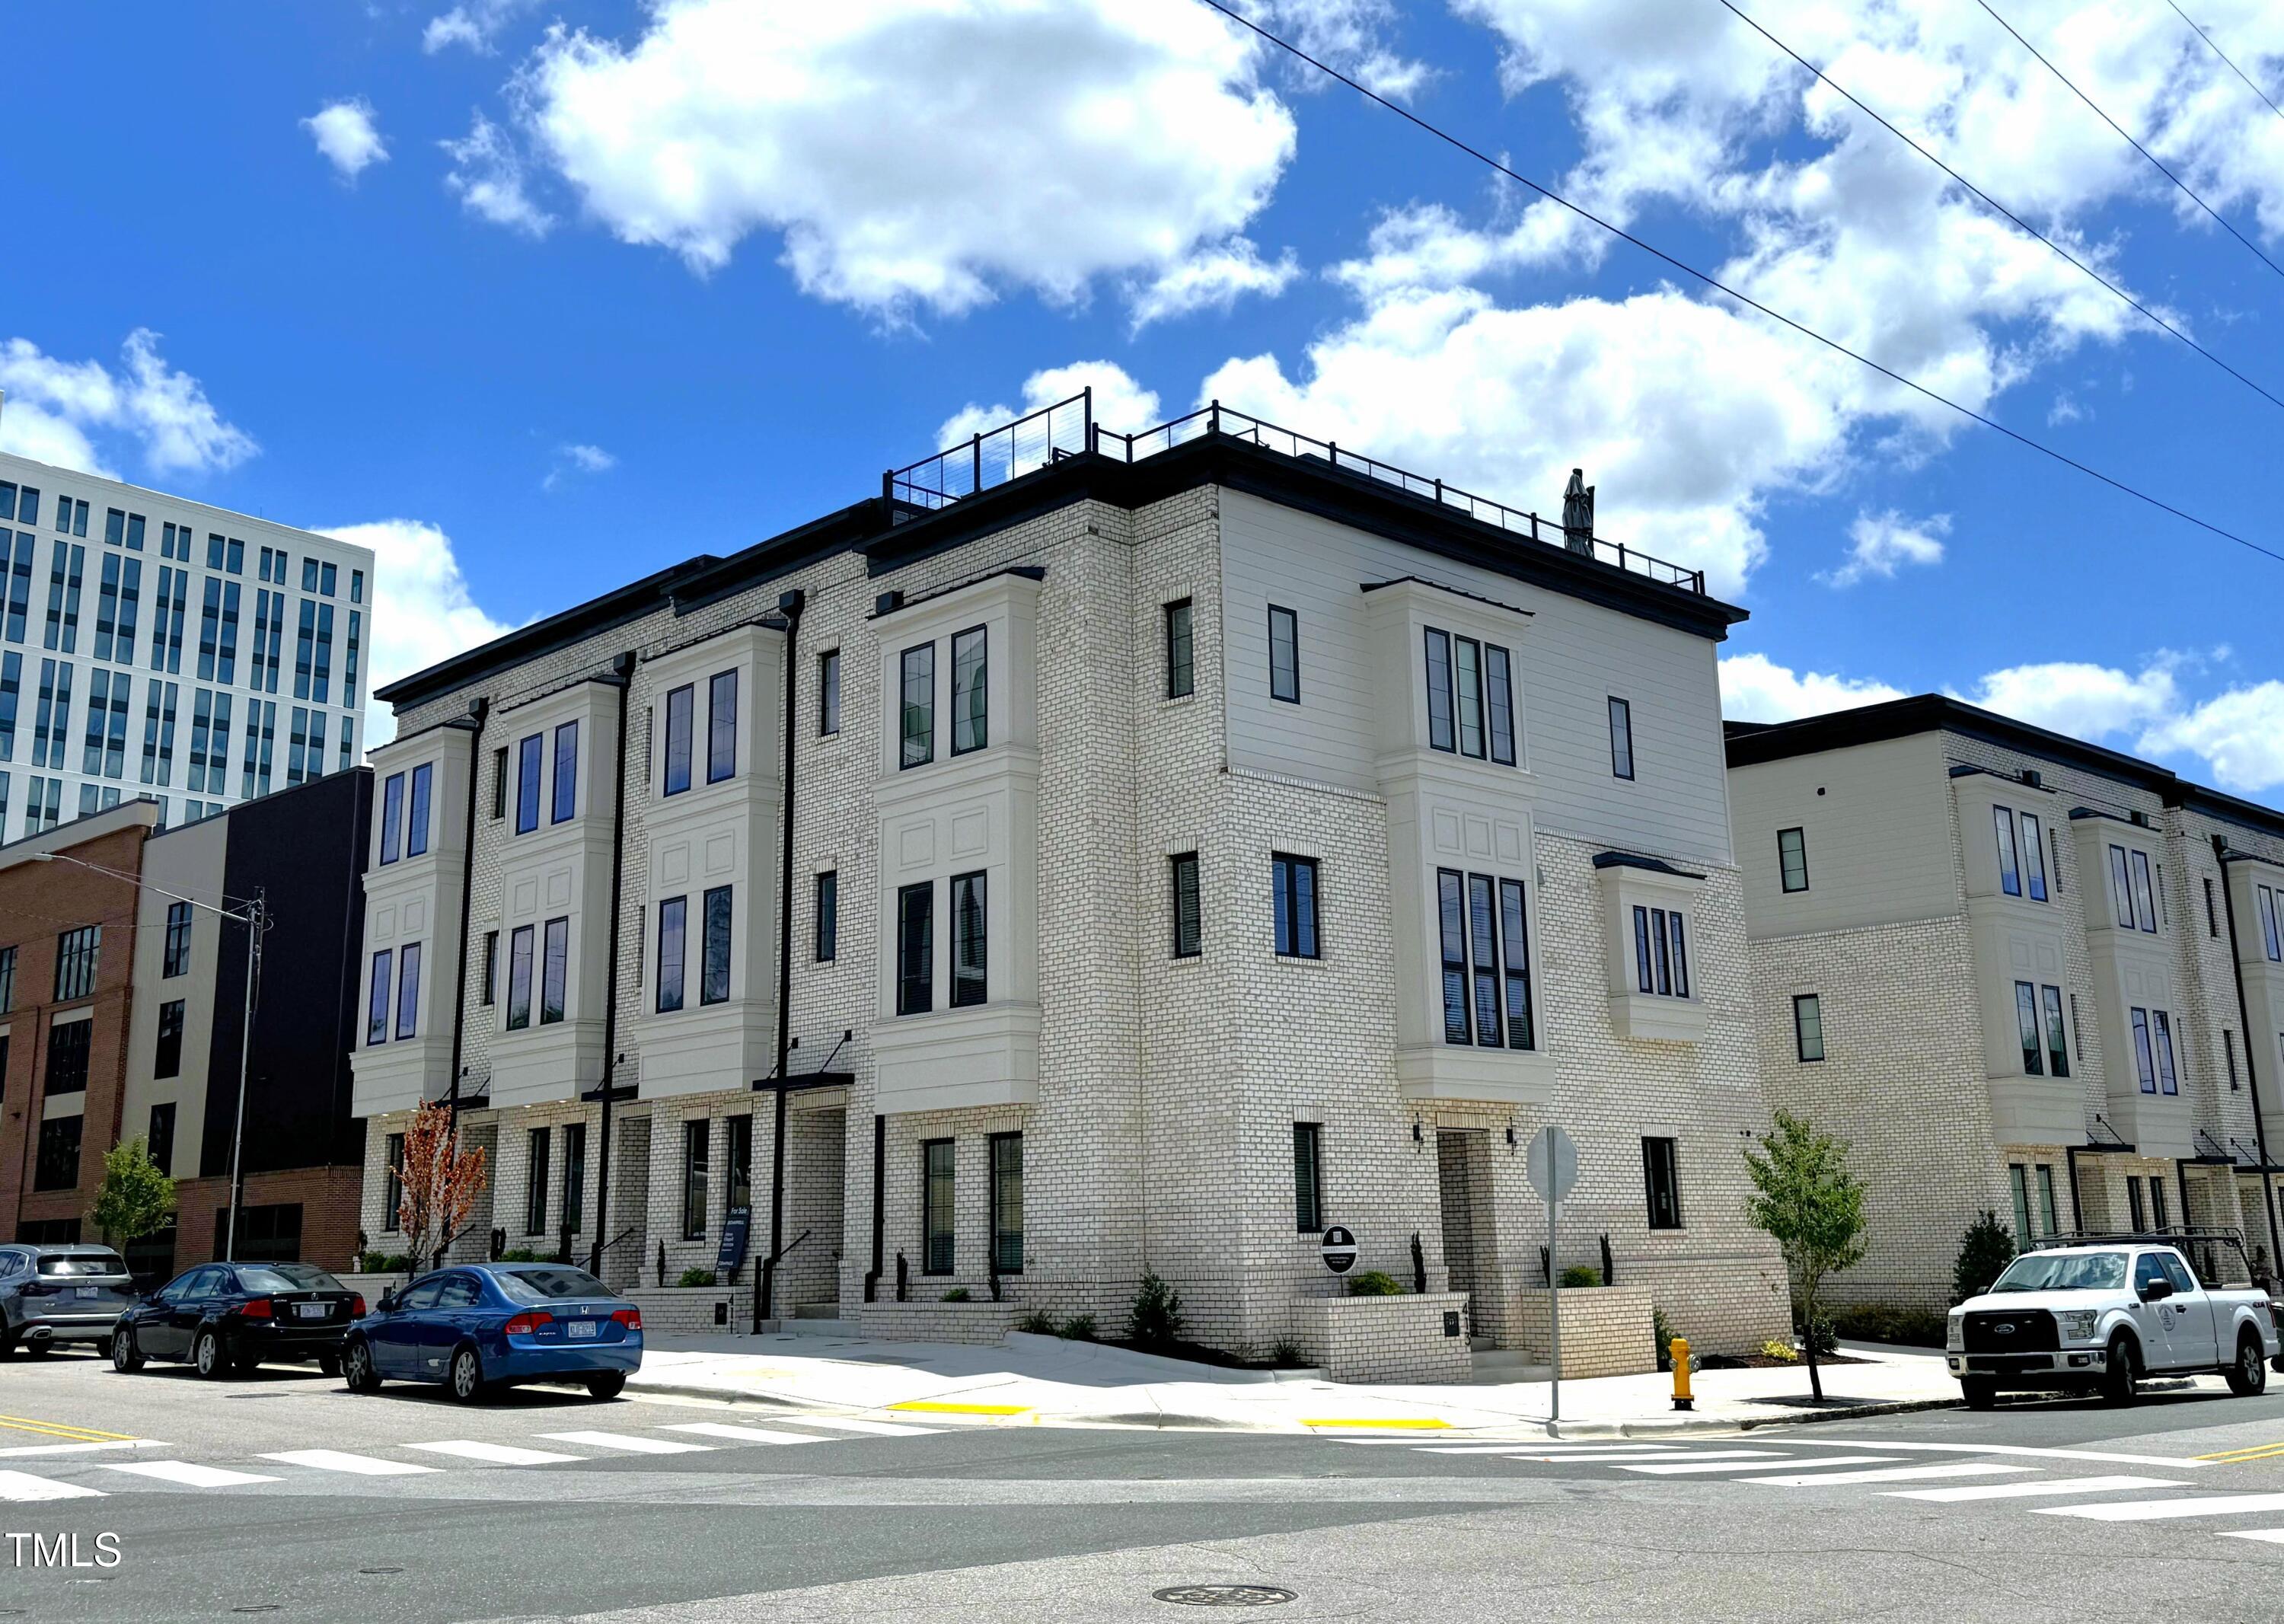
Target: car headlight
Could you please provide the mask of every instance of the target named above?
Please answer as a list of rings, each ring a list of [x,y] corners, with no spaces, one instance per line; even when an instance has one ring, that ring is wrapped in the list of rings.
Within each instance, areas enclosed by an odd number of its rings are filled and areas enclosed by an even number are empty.
[[[2065,1311],[2056,1316],[2061,1339],[2072,1341],[2086,1341],[2093,1339],[2098,1316],[2093,1310]]]
[[[1947,1316],[1945,1343],[1946,1351],[1962,1351],[1964,1347],[1963,1330],[1963,1313],[1953,1312]]]

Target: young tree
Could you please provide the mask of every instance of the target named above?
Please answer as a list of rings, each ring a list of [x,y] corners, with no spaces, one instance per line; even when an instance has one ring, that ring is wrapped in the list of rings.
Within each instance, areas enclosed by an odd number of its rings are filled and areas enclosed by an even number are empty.
[[[1985,1209],[1965,1232],[1954,1268],[1954,1303],[1984,1293],[2016,1255],[2016,1243],[2010,1227],[1999,1220],[1995,1211]]]
[[[1823,1400],[1817,1346],[1822,1318],[1820,1297],[1824,1277],[1854,1265],[1863,1256],[1863,1188],[1846,1167],[1847,1143],[1818,1132],[1807,1122],[1779,1110],[1773,1131],[1761,1138],[1762,1153],[1744,1152],[1756,1192],[1748,1198],[1748,1218],[1777,1241],[1787,1266],[1795,1315],[1803,1327],[1813,1398]]]
[[[395,1170],[403,1191],[399,1218],[416,1270],[442,1264],[448,1247],[465,1230],[487,1181],[486,1153],[481,1148],[461,1149],[454,1113],[444,1102],[432,1102],[419,1107],[404,1134],[402,1165]]]
[[[121,1143],[106,1153],[104,1174],[90,1215],[108,1243],[119,1248],[163,1228],[177,1209],[174,1181],[150,1159],[145,1140],[138,1138]]]

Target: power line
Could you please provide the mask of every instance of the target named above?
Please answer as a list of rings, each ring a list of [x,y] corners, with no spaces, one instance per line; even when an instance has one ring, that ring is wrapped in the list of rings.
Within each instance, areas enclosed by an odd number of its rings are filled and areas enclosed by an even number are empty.
[[[2169,4],[2188,27],[2199,35],[2216,56],[2242,80],[2280,119],[2284,119],[2284,110],[2213,41],[2209,32],[2188,18],[2173,0],[2168,0]]]
[[[2283,553],[2199,517],[2079,461],[1889,368],[1690,265],[1515,170],[1293,45],[1219,0],[1198,0],[1273,45],[1467,155],[1686,275],[1905,387],[2101,483],[2190,524],[2282,564]]]
[[[2284,400],[2234,368],[2086,263],[1986,193],[1925,146],[1831,79],[1821,68],[1798,53],[1731,0],[1718,2],[1770,43],[1971,193],[1974,197],[2097,283],[2168,333],[2280,409],[2284,409]]]
[[[2284,269],[2268,257],[2258,246],[2247,238],[2108,114],[1991,6],[1988,0],[1976,0],[1979,4],[2044,66],[2173,184],[2279,276],[2284,277]]]

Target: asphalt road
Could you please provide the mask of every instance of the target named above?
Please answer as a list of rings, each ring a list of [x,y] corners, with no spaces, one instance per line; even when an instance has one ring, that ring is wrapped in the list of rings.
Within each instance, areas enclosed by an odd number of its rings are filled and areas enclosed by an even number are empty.
[[[0,1618],[163,1620],[259,1615],[417,1621],[609,1616],[693,1624],[760,1620],[1155,1620],[1174,1624],[1199,1609],[1154,1593],[1194,1585],[1271,1585],[1294,1596],[1255,1610],[1275,1620],[2069,1620],[2124,1613],[2197,1620],[2276,1620],[2284,1606],[2284,1396],[2235,1400],[2209,1379],[2124,1411],[2060,1401],[1776,1428],[1669,1443],[1487,1441],[1472,1434],[1288,1435],[965,1424],[935,1417],[894,1424],[764,1408],[526,1391],[472,1409],[411,1387],[364,1398],[291,1366],[216,1385],[160,1366],[124,1378],[89,1357],[0,1364]],[[35,1536],[76,1536],[79,1568],[35,1565]]]

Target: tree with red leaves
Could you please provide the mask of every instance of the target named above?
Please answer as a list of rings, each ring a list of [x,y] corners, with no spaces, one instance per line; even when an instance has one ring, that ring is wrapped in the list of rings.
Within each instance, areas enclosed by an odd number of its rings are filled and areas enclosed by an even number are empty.
[[[395,1170],[401,1186],[400,1226],[407,1238],[415,1270],[442,1264],[449,1247],[466,1229],[487,1182],[487,1158],[483,1148],[462,1149],[455,1114],[444,1102],[432,1102],[420,1106],[404,1133],[402,1164]]]

